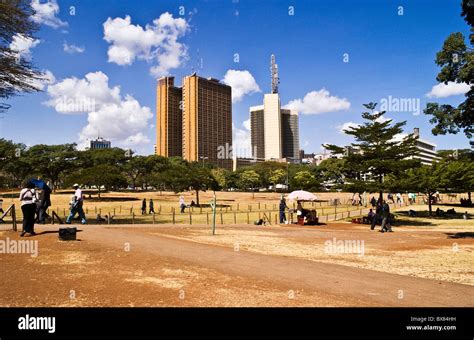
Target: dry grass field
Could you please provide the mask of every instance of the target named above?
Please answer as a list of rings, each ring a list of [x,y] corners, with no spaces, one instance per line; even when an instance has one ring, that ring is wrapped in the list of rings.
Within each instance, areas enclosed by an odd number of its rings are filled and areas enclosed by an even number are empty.
[[[186,209],[186,214],[180,214],[178,201],[180,196],[184,196],[185,201],[188,205],[192,200],[196,201],[195,192],[174,193],[170,192],[110,192],[101,194],[101,200],[94,191],[90,196],[88,191],[84,191],[86,196],[84,207],[89,223],[97,223],[96,218],[99,213],[102,217],[112,216],[112,224],[143,223],[171,223],[182,224],[209,224],[212,218],[212,210],[209,205],[214,196],[212,191],[200,192],[200,207]],[[223,224],[251,223],[263,217],[263,212],[274,223],[277,217],[280,193],[259,192],[255,193],[231,192],[215,192],[218,206],[217,213],[217,222]],[[316,210],[319,216],[331,215],[332,220],[336,219],[334,214],[338,214],[337,219],[342,219],[342,215],[350,211],[356,212],[365,207],[355,206],[350,205],[352,193],[322,192],[316,194],[319,201],[314,203],[308,202],[303,204],[305,208]],[[49,212],[53,210],[63,219],[69,214],[69,202],[73,191],[60,191],[51,195],[52,205]],[[18,204],[18,193],[2,192],[4,209],[12,204]],[[141,205],[144,197],[147,201],[147,213],[150,198],[154,200],[155,217],[149,214],[141,216]],[[331,203],[335,199],[339,199],[340,204],[335,206]],[[17,218],[21,220],[21,209],[17,209]],[[367,194],[365,198],[369,199],[375,194]],[[287,202],[291,208],[296,203]],[[404,201],[408,202],[405,194]]]

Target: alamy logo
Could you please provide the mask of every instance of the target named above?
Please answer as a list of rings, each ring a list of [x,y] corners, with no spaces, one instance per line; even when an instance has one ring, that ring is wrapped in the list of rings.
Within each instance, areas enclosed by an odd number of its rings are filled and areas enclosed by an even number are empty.
[[[5,240],[0,240],[0,254],[30,254],[32,258],[38,256],[38,240],[13,240],[7,237]]]
[[[35,317],[27,315],[18,319],[18,330],[46,330],[50,333],[55,333],[55,317]]]
[[[382,98],[380,102],[381,105],[380,108],[382,111],[395,112],[411,112],[415,115],[419,115],[421,113],[420,104],[420,98],[397,98],[390,96],[387,98]]]
[[[325,254],[356,254],[359,256],[364,256],[365,250],[364,240],[337,240],[335,236],[332,240],[325,241]]]

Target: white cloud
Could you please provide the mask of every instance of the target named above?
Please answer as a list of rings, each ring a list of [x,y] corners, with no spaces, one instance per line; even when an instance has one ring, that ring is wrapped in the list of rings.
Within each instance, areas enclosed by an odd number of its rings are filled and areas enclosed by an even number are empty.
[[[148,129],[149,123],[153,116],[150,108],[143,106],[134,98],[130,95],[121,96],[120,86],[110,87],[108,76],[100,71],[86,74],[81,80],[75,77],[67,78],[53,85],[48,86],[47,93],[51,99],[44,104],[55,108],[57,112],[66,114],[84,112],[88,114],[87,124],[79,134],[80,147],[86,146],[89,139],[96,138],[98,134],[121,146],[135,146],[151,142],[145,134]]]
[[[83,47],[77,46],[73,44],[67,44],[66,40],[63,44],[63,51],[69,54],[79,53],[83,53],[85,50],[85,48]]]
[[[299,112],[305,114],[318,114],[336,111],[344,110],[348,110],[350,107],[350,102],[345,98],[339,98],[335,96],[331,96],[329,92],[324,88],[318,91],[314,91],[307,93],[303,99],[296,99],[289,102],[285,107],[289,109],[295,109]]]
[[[88,113],[88,124],[82,130],[79,135],[79,141],[85,143],[89,140],[97,137],[98,133],[105,138],[113,140],[124,146],[135,146],[141,144],[145,144],[150,142],[143,132],[147,129],[149,120],[153,117],[151,110],[147,107],[142,107],[137,100],[128,95],[118,104],[114,103],[103,105],[99,110]]]
[[[140,145],[146,144],[150,143],[150,139],[142,133],[140,132],[132,136],[129,136],[124,142],[125,145],[135,146]]]
[[[253,94],[251,93],[261,92],[259,87],[254,78],[250,72],[246,70],[242,71],[229,69],[226,73],[223,80],[224,83],[232,87],[232,102],[237,102],[241,101],[243,97],[247,94]]]
[[[31,5],[35,13],[31,18],[31,20],[39,24],[43,24],[54,28],[63,27],[68,25],[68,23],[60,20],[56,15],[59,14],[60,9],[58,4],[56,0],[41,1],[39,0],[32,0]]]
[[[146,25],[144,29],[139,25],[135,25],[131,24],[131,17],[127,15],[125,18],[117,18],[113,19],[109,17],[103,25],[104,29],[104,38],[110,45],[108,51],[108,61],[120,65],[131,65],[136,59],[143,60],[154,64],[150,69],[151,74],[158,77],[168,74],[170,69],[179,67],[183,61],[187,58],[187,46],[177,40],[186,34],[189,27],[185,19],[181,18],[175,18],[167,12],[160,15],[159,19],[155,19],[151,25]]]
[[[425,95],[429,98],[443,98],[451,96],[465,94],[470,90],[470,86],[468,84],[464,83],[448,82],[448,84],[442,83],[433,86],[430,92]]]
[[[341,125],[336,126],[336,127],[339,131],[339,133],[344,134],[345,134],[345,130],[349,130],[349,128],[353,127],[355,128],[359,126],[360,124],[352,122],[346,122]]]
[[[9,47],[12,51],[16,51],[20,57],[28,61],[31,60],[31,51],[29,51],[40,43],[40,40],[27,37],[24,36],[19,34],[15,34]]]
[[[251,123],[250,119],[248,119],[244,121],[243,124],[242,124],[245,129],[249,131],[251,130]]]
[[[247,120],[242,123],[243,130],[242,128],[238,128],[232,123],[233,133],[233,152],[235,156],[240,157],[252,158],[251,146],[250,123],[250,119]]]
[[[120,103],[121,99],[119,86],[110,88],[108,82],[108,76],[99,71],[92,73],[87,73],[84,79],[79,79],[75,77],[67,78],[53,85],[48,86],[47,92],[51,99],[46,102],[46,105],[53,107],[59,112],[69,114],[73,113],[88,112],[94,111],[101,108],[103,105]]]

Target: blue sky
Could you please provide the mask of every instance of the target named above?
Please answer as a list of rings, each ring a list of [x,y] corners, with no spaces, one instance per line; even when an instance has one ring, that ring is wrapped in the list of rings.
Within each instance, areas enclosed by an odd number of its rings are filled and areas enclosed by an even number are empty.
[[[270,91],[269,61],[271,53],[275,53],[280,72],[280,91],[282,106],[292,102],[300,111],[300,146],[307,152],[320,152],[322,143],[348,144],[351,139],[340,132],[342,126],[361,122],[362,104],[387,98],[419,100],[421,112],[428,101],[457,104],[463,100],[462,89],[452,87],[438,88],[431,99],[426,96],[437,83],[435,79],[439,70],[433,60],[449,33],[459,31],[468,36],[468,26],[460,16],[460,1],[447,0],[393,1],[374,0],[356,1],[257,1],[243,0],[213,1],[88,1],[53,1],[33,0],[41,11],[36,19],[40,26],[35,46],[22,51],[22,57],[30,57],[38,68],[54,74],[54,81],[43,85],[43,92],[23,95],[8,101],[13,106],[0,120],[0,136],[30,145],[40,143],[50,144],[72,142],[83,143],[98,133],[111,140],[114,145],[130,147],[142,154],[152,153],[155,139],[155,104],[156,78],[167,73],[175,76],[177,85],[181,85],[181,78],[196,69],[201,76],[225,79],[242,89],[241,97],[233,103],[233,117],[238,143],[248,143],[248,132],[245,127],[249,107],[262,104],[263,94]],[[429,117],[404,111],[388,111],[387,116],[397,121],[407,120],[406,131],[419,127],[422,137],[437,144],[439,148],[469,148],[469,143],[464,134],[432,137]],[[82,92],[96,100],[94,108],[67,112],[45,104]],[[83,80],[87,74],[94,74],[94,80]],[[106,35],[104,24],[109,18],[109,29]],[[167,22],[172,29],[160,30]],[[230,77],[229,70],[241,71]]]

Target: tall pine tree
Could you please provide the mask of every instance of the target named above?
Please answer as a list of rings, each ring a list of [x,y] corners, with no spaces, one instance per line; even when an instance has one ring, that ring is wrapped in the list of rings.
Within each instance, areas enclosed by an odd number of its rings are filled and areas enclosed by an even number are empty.
[[[412,157],[417,154],[415,135],[411,134],[401,138],[402,128],[406,123],[405,121],[392,124],[392,119],[383,120],[386,111],[375,112],[377,103],[363,104],[371,112],[362,112],[362,118],[366,121],[362,124],[343,131],[347,134],[353,136],[355,140],[349,147],[342,147],[334,145],[323,145],[334,154],[343,154],[346,161],[344,170],[350,191],[360,191],[379,192],[380,200],[386,187],[384,180],[388,175],[395,178],[404,176],[404,172],[408,169],[419,166],[420,162]]]

